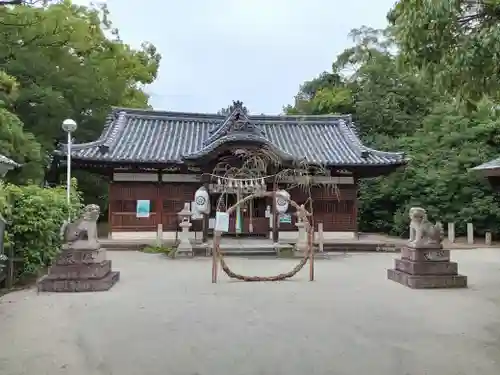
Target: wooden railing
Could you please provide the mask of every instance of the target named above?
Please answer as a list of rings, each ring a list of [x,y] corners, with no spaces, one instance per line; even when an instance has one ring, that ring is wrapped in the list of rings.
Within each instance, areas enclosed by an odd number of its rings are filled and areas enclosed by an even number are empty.
[[[150,217],[140,218],[136,217],[136,212],[113,212],[111,215],[111,231],[156,231],[158,226],[161,222],[158,215],[154,212],[150,213]]]

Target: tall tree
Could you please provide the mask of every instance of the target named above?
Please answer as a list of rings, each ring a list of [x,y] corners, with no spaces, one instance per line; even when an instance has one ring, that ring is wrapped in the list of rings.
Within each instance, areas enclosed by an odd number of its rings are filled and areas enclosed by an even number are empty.
[[[444,93],[458,96],[473,105],[485,95],[498,98],[500,90],[500,72],[498,68],[500,62],[500,0],[399,0],[387,16],[393,26],[394,34],[401,52],[402,62],[418,68],[432,79]]]
[[[347,87],[341,75],[337,72],[323,72],[318,77],[306,82],[301,85],[298,93],[295,97],[294,104],[285,106],[282,110],[288,114],[331,114],[335,113],[340,114],[351,113],[353,106],[351,90]]]
[[[106,117],[112,106],[137,107],[148,107],[148,96],[142,89],[156,78],[160,56],[153,45],[145,42],[140,49],[134,49],[122,41],[119,34],[110,21],[108,9],[104,5],[78,6],[69,0],[39,1],[26,1],[22,6],[0,7],[0,67],[18,82],[17,96],[10,105],[9,124],[15,124],[11,116],[16,116],[18,127],[24,124],[24,129],[34,135],[43,148],[42,155],[50,154],[58,140],[64,139],[61,123],[66,118],[73,118],[79,125],[75,135],[77,142],[95,140],[101,133]],[[105,183],[98,177],[82,171],[76,171],[86,201],[101,204],[106,197]],[[23,162],[20,158],[13,157],[16,161]],[[8,121],[2,117],[2,122]]]
[[[469,168],[496,156],[500,141],[500,117],[494,101],[484,99],[476,102],[476,106],[472,109],[462,102],[435,90],[433,77],[423,73],[420,66],[406,63],[405,57],[397,54],[393,44],[392,34],[364,27],[351,32],[356,44],[339,55],[333,64],[332,75],[342,72],[341,79],[331,84],[326,79],[314,80],[313,90],[307,91],[308,83],[302,86],[300,95],[305,100],[291,109],[303,113],[314,113],[314,102],[318,101],[320,89],[341,87],[349,89],[352,94],[352,111],[358,130],[366,143],[382,150],[405,151],[410,159],[407,167],[389,176],[362,180],[360,187],[359,227],[363,231],[379,231],[402,235],[407,231],[407,213],[410,206],[417,205],[427,207],[431,220],[457,221],[457,234],[465,233],[465,223],[473,221],[478,231],[491,230],[496,233],[500,231],[496,224],[500,218],[500,206],[496,195],[483,183],[468,172]],[[333,105],[325,109],[325,114],[337,111]]]
[[[155,79],[160,58],[153,45],[144,44],[141,50],[134,50],[120,40],[119,35],[108,19],[108,12],[106,6],[94,7],[76,6],[68,0],[44,6],[17,6],[0,9],[0,64],[7,73],[15,77],[20,84],[19,95],[14,105],[14,110],[29,131],[33,132],[46,148],[52,148],[53,140],[62,136],[60,125],[63,118],[73,117],[80,125],[75,137],[82,140],[94,139],[100,133],[105,117],[111,106],[146,107],[148,98],[142,89],[142,85],[150,83]]]
[[[0,152],[4,155],[12,159],[22,166],[8,173],[7,178],[8,182],[23,183],[31,182],[38,183],[43,182],[44,172],[44,168],[46,161],[46,155],[42,150],[40,145],[36,140],[33,134],[24,131],[24,126],[20,119],[9,110],[18,93],[18,85],[14,78],[8,75],[4,72],[0,70]]]

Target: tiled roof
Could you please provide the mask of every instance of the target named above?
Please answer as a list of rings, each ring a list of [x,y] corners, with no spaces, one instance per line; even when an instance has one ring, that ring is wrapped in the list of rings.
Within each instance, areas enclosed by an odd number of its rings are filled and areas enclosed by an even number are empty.
[[[98,140],[89,143],[72,145],[72,157],[76,159],[94,161],[145,163],[183,163],[186,159],[201,158],[225,142],[244,141],[254,141],[271,147],[284,158],[304,159],[311,163],[342,166],[355,165],[398,165],[406,163],[403,153],[377,151],[364,146],[356,135],[350,116],[271,116],[265,115],[247,116],[240,102],[236,102],[230,115],[226,116],[214,114],[183,113],[119,108],[114,109],[108,117],[102,133]]]
[[[13,167],[19,167],[19,164],[10,159],[5,156],[0,154],[0,163],[6,165]]]
[[[470,169],[473,171],[484,171],[496,169],[500,169],[500,158],[498,158],[482,164],[473,168]]]

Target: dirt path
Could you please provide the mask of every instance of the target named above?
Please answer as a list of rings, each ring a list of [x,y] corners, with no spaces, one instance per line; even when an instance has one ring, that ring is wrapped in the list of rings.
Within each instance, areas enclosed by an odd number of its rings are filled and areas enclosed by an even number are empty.
[[[494,375],[500,372],[500,252],[486,249],[474,251],[455,251],[452,256],[459,260],[459,270],[470,277],[470,288],[466,290],[413,291],[386,280],[385,273],[396,254],[370,254],[336,255],[330,260],[316,261],[317,282],[309,283],[306,271],[293,281],[278,283],[244,283],[228,281],[224,276],[217,285],[210,284],[210,260],[201,258],[171,261],[157,255],[128,252],[109,252],[115,267],[122,272],[122,279],[110,292],[90,294],[38,294],[31,290],[12,293],[0,298],[0,374],[11,375],[55,374],[88,375],[252,375],[256,374],[401,375]],[[247,259],[229,258],[228,262],[235,270],[249,274],[270,274],[287,270],[295,264],[294,260]]]

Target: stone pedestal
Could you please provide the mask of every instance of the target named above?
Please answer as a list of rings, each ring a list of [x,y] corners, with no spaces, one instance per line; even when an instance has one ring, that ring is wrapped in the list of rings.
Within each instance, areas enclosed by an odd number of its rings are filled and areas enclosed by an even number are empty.
[[[395,269],[388,269],[388,279],[392,280],[414,289],[441,288],[463,288],[467,287],[467,277],[458,274],[458,263],[450,261],[450,251],[442,249],[440,245],[432,247],[416,247],[406,246],[401,249],[401,259],[395,259]]]
[[[306,228],[306,224],[302,221],[298,221],[295,225],[298,229],[298,237],[297,242],[295,246],[295,252],[301,254],[307,252],[308,246],[308,241]]]
[[[100,244],[94,241],[90,242],[85,241],[86,247],[90,244],[92,248],[87,248],[81,247],[77,243],[69,248],[64,248],[53,266],[51,266],[48,275],[44,276],[38,283],[38,292],[80,292],[103,291],[109,290],[119,279],[120,273],[116,271],[112,271],[111,261],[106,259],[106,250],[100,248]]]
[[[180,255],[193,257],[194,255],[192,245],[190,241],[189,234],[189,230],[192,225],[189,221],[183,221],[178,225],[181,227],[181,231],[179,234],[179,243],[176,250],[175,257]]]

